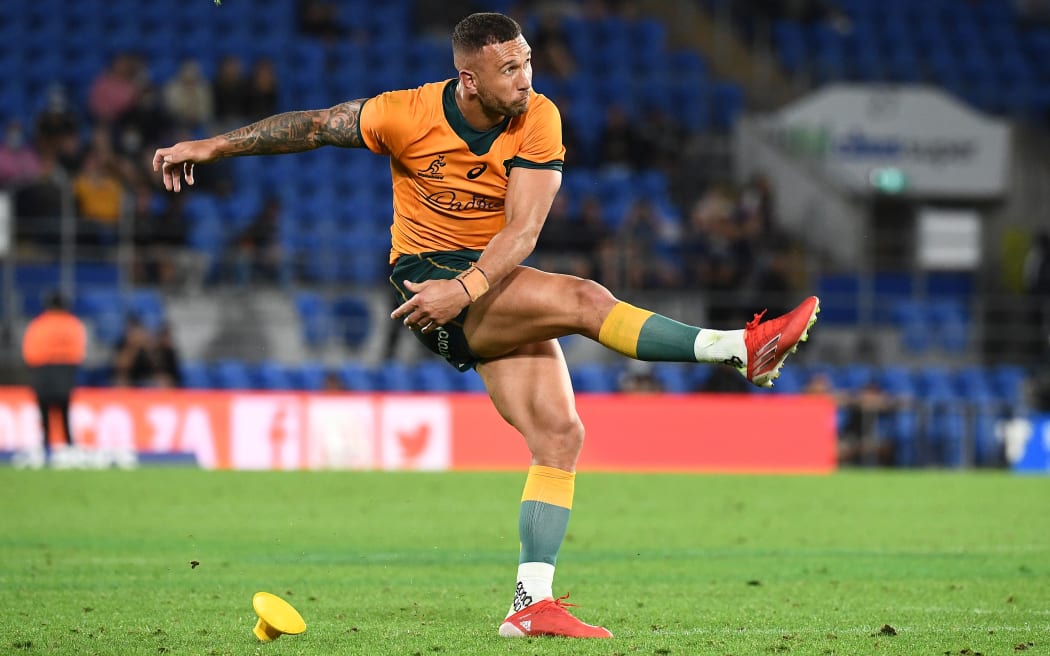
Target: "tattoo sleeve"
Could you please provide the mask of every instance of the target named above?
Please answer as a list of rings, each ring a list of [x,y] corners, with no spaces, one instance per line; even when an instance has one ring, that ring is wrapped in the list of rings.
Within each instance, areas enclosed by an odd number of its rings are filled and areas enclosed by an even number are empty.
[[[321,110],[286,112],[266,118],[247,126],[226,133],[222,136],[226,143],[222,149],[222,155],[228,156],[276,154],[300,152],[328,145],[350,148],[364,147],[359,128],[360,111],[366,99],[359,99],[345,102],[330,108]]]

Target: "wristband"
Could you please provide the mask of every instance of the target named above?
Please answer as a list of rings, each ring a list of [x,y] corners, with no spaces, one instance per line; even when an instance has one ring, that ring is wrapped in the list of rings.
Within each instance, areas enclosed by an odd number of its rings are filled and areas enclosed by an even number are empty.
[[[455,279],[459,281],[470,298],[471,302],[474,302],[489,290],[489,282],[486,274],[478,267],[472,265],[469,269],[457,275]]]

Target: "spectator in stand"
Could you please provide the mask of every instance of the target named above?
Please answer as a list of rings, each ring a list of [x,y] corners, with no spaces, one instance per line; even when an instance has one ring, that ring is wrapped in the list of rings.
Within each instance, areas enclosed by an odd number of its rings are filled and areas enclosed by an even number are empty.
[[[40,157],[27,139],[20,120],[13,119],[6,125],[3,142],[0,146],[0,187],[8,187],[33,180],[40,176],[43,170]]]
[[[202,72],[199,62],[193,59],[183,61],[176,75],[163,86],[164,106],[178,127],[191,131],[199,129],[210,129],[215,116],[212,87]]]
[[[94,80],[89,90],[88,105],[90,115],[95,120],[106,125],[113,124],[117,119],[134,106],[145,78],[143,68],[139,59],[130,53],[117,53],[113,58],[109,67]]]
[[[574,275],[584,278],[597,278],[597,261],[596,254],[599,250],[602,242],[608,238],[608,228],[600,219],[596,222],[579,214],[572,214],[567,193],[563,188],[556,196],[543,228],[540,233],[535,250],[538,268],[546,270]]]
[[[761,173],[756,173],[750,177],[740,193],[739,204],[741,209],[748,218],[747,230],[754,239],[765,240],[773,238],[776,231],[775,210],[773,196],[772,183],[766,175]]]
[[[327,369],[324,374],[322,389],[328,392],[339,392],[347,390],[337,370],[333,369]]]
[[[638,121],[636,128],[641,145],[639,150],[641,168],[654,168],[670,174],[678,171],[687,134],[684,128],[667,110],[656,103],[647,103],[643,111],[642,120]]]
[[[679,237],[678,228],[673,218],[665,215],[654,202],[643,198],[635,201],[631,204],[617,230],[617,243],[620,251],[619,260],[622,264],[625,283],[629,289],[673,288],[681,285],[681,274],[674,258],[669,257]]]
[[[566,150],[566,162],[571,163],[574,169],[591,168],[595,159],[596,155],[584,142],[574,119],[575,113],[571,97],[567,95],[561,95],[556,99],[562,118],[562,140]]]
[[[552,11],[545,11],[542,16],[534,32],[531,44],[533,49],[533,64],[536,69],[555,76],[563,80],[571,78],[576,70],[576,62],[569,48],[561,15]]]
[[[42,159],[55,162],[68,172],[76,171],[81,151],[80,122],[79,117],[71,108],[65,88],[59,84],[53,84],[48,89],[45,109],[36,116],[34,128],[36,145]]]
[[[336,41],[343,35],[340,26],[339,7],[337,3],[325,0],[300,0],[297,4],[299,31],[303,34],[330,42]]]
[[[17,240],[34,244],[37,248],[58,250],[61,242],[61,218],[63,211],[62,197],[65,184],[62,180],[62,170],[54,159],[45,159],[41,161],[42,169],[38,177],[23,182],[14,192],[14,210]]]
[[[892,416],[897,404],[874,379],[866,384],[852,396],[838,397],[840,405],[844,412],[844,417],[839,436],[838,460],[840,465],[867,465],[892,466],[894,462],[894,454],[893,441],[880,433],[880,424]]]
[[[56,292],[48,299],[44,312],[30,322],[23,339],[23,358],[30,368],[31,384],[39,406],[42,425],[42,445],[45,455],[49,457],[52,438],[50,427],[52,414],[56,409],[60,414],[67,448],[75,446],[69,418],[70,403],[79,368],[85,359],[87,342],[86,330],[82,322],[68,310],[64,298]]]
[[[1050,349],[1050,230],[1041,230],[1036,234],[1023,262],[1023,287],[1030,303],[1029,322],[1034,332],[1034,342],[1039,350],[1046,352]]]
[[[141,320],[133,315],[126,319],[124,333],[118,342],[115,349],[114,365],[115,385],[123,387],[147,387],[152,386],[156,373],[153,337]]]
[[[153,176],[143,175],[142,168],[145,164],[142,154],[170,136],[175,123],[163,105],[160,91],[154,84],[148,84],[143,87],[136,103],[120,117],[115,130],[115,146],[118,153],[129,160],[137,171],[136,177],[151,180]]]
[[[186,272],[185,251],[187,236],[187,223],[184,213],[184,200],[157,196],[153,187],[146,183],[140,183],[134,189],[134,222],[133,235],[136,246],[133,265],[134,278],[137,283],[171,287],[180,282]]]
[[[630,360],[618,380],[618,388],[621,393],[638,394],[658,394],[664,391],[663,385],[653,372],[653,364],[649,362]]]
[[[679,251],[685,267],[684,279],[705,289],[708,294],[708,312],[710,324],[724,326],[738,319],[734,311],[739,286],[750,270],[751,262],[744,260],[744,253],[740,246],[740,234],[734,221],[735,205],[729,192],[720,188],[712,188],[697,200],[691,209],[685,233],[680,242]]]
[[[249,89],[245,74],[243,60],[237,55],[231,54],[222,59],[212,84],[215,118],[219,130],[227,130],[244,122],[248,117],[248,97]]]
[[[237,238],[234,245],[235,251],[234,257],[237,281],[241,284],[261,281],[272,282],[283,282],[281,273],[284,255],[279,236],[282,207],[279,197],[273,196],[265,201],[259,213]]]
[[[601,132],[599,160],[603,168],[629,171],[637,169],[648,156],[648,148],[624,107],[619,104],[612,104],[607,108]]]
[[[766,308],[769,314],[776,315],[782,311],[784,307],[790,305],[788,297],[793,288],[790,272],[799,268],[792,267],[791,254],[787,247],[781,246],[771,248],[763,259],[763,263],[756,270],[754,283],[755,299],[752,303],[753,306]]]
[[[170,324],[165,322],[159,327],[154,343],[154,348],[152,353],[154,362],[154,375],[153,386],[160,388],[177,388],[182,386],[181,367],[181,360],[174,342]]]
[[[256,120],[273,114],[277,111],[278,103],[278,80],[276,70],[271,60],[262,58],[256,61],[252,69],[247,97],[247,104],[246,111],[249,120]]]
[[[111,156],[100,149],[92,149],[85,156],[82,169],[73,180],[73,195],[76,202],[79,217],[84,220],[78,224],[78,241],[88,244],[111,243],[115,238],[121,216],[124,199],[124,189],[119,178],[112,171],[110,165]]]

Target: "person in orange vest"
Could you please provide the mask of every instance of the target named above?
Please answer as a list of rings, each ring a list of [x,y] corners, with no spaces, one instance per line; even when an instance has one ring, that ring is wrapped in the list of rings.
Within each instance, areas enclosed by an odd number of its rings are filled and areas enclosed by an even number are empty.
[[[68,447],[74,446],[69,417],[70,400],[74,389],[79,368],[85,359],[87,337],[84,323],[67,309],[66,303],[61,294],[55,293],[48,299],[45,310],[28,324],[23,340],[23,358],[30,369],[31,383],[40,409],[43,432],[43,446],[45,454],[50,454],[51,443],[50,418],[52,411],[56,409],[60,411],[63,424],[65,441]]]

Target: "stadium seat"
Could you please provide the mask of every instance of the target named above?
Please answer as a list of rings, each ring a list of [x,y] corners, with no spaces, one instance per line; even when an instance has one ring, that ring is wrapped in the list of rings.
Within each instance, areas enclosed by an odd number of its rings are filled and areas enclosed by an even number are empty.
[[[294,304],[302,326],[302,336],[304,341],[308,346],[315,347],[321,346],[327,342],[331,334],[331,327],[332,319],[327,301],[318,294],[310,292],[298,292],[294,297]]]
[[[252,389],[254,386],[250,375],[248,366],[243,361],[232,359],[224,359],[214,363],[211,371],[212,379],[220,389],[237,390]]]
[[[348,390],[362,392],[370,392],[376,390],[377,383],[375,373],[365,365],[358,362],[345,362],[335,370],[338,377],[342,385]]]
[[[199,362],[181,362],[180,369],[183,387],[190,389],[209,389],[213,387],[208,370],[207,365]]]
[[[288,373],[291,377],[295,389],[306,391],[318,391],[324,389],[327,370],[325,366],[321,363],[313,361],[307,361],[299,364],[298,369],[290,369]]]
[[[583,393],[611,393],[618,390],[618,378],[609,368],[601,364],[579,364],[570,368],[570,375],[574,390]]]
[[[487,391],[483,382],[479,374],[474,370],[470,370],[465,372],[453,372],[458,374],[454,378],[457,382],[457,386],[461,391],[471,393],[486,393]]]
[[[332,318],[336,329],[343,343],[352,348],[359,348],[366,342],[371,332],[371,312],[366,300],[355,296],[345,296],[336,300],[332,304]]]
[[[395,361],[388,361],[377,366],[375,370],[376,390],[390,392],[409,392],[413,391],[413,385],[411,373],[406,365]]]
[[[681,363],[661,363],[653,363],[652,371],[653,376],[659,383],[665,392],[673,394],[683,394],[693,392],[692,382],[686,369],[689,366]]]
[[[412,386],[414,390],[424,392],[447,393],[458,391],[458,383],[456,379],[459,375],[448,363],[434,358],[424,360],[416,364],[411,370]]]
[[[260,389],[269,390],[288,390],[296,388],[292,377],[288,373],[288,369],[284,364],[274,361],[264,361],[257,364],[254,370],[254,386]]]

